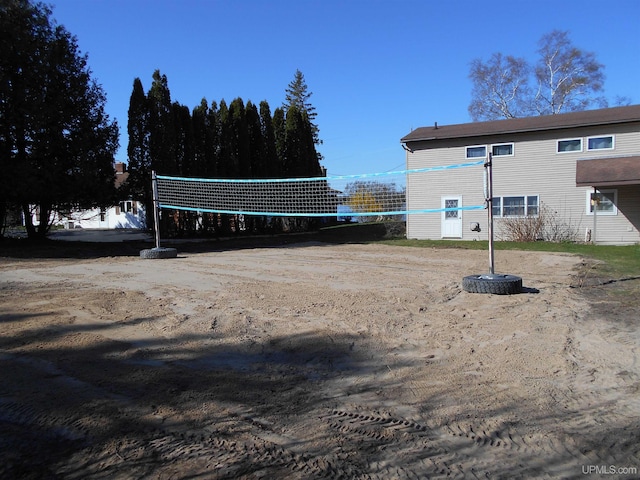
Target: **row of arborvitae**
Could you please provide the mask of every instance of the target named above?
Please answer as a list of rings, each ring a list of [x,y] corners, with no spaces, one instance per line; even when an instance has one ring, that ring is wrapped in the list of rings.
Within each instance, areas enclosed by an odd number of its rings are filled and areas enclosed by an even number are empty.
[[[205,98],[194,110],[171,100],[167,77],[156,70],[150,90],[145,94],[140,78],[135,78],[129,107],[128,130],[129,135],[128,156],[129,178],[126,186],[131,197],[144,199],[148,212],[152,211],[151,173],[154,169],[158,174],[202,178],[277,178],[321,176],[320,156],[315,148],[318,143],[318,127],[314,124],[315,110],[308,100],[310,96],[302,74],[299,70],[286,90],[286,101],[272,113],[268,102],[262,101],[259,105],[237,98],[227,104],[225,100],[209,104]],[[197,217],[191,212],[165,212],[161,226],[166,234],[181,235],[192,233],[196,230],[202,233],[229,234],[242,232],[257,233],[309,228],[311,221],[289,221],[254,218],[239,219],[229,215],[208,215]]]

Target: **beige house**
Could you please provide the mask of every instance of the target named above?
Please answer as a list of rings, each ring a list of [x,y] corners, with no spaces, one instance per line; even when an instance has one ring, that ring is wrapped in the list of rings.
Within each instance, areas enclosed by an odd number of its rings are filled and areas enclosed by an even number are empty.
[[[629,106],[535,117],[418,128],[401,139],[406,151],[406,169],[456,165],[485,160],[491,155],[493,175],[493,208],[496,238],[504,238],[507,219],[537,216],[543,211],[553,216],[555,227],[571,231],[574,240],[611,244],[632,244],[640,241],[640,105]],[[443,212],[411,214],[407,219],[407,237],[418,239],[444,239],[487,240],[487,210],[472,208],[485,204],[484,167],[480,166],[410,174],[407,179],[407,210],[424,210],[444,208],[462,208]]]

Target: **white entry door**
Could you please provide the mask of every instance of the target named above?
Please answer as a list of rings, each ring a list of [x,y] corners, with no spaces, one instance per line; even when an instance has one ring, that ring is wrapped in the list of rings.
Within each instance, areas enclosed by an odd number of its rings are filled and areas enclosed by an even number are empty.
[[[462,238],[462,210],[449,210],[447,211],[442,211],[441,222],[441,234],[442,238]],[[446,209],[454,209],[462,207],[462,196],[443,196],[441,200],[442,204],[441,208]]]

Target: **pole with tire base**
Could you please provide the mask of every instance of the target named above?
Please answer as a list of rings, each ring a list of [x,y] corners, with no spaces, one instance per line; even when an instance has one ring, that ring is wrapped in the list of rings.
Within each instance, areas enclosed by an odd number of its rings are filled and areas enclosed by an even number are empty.
[[[471,293],[512,294],[522,293],[522,280],[519,276],[504,274],[496,274],[494,266],[494,239],[493,210],[493,191],[492,168],[492,154],[489,152],[488,159],[484,164],[485,170],[485,200],[488,213],[489,260],[489,274],[472,275],[464,277],[462,284],[464,290]]]
[[[149,249],[145,249],[140,252],[140,258],[151,259],[177,258],[177,250],[173,248],[160,247],[159,203],[156,172],[152,170],[152,188],[153,198],[155,233],[155,248]]]

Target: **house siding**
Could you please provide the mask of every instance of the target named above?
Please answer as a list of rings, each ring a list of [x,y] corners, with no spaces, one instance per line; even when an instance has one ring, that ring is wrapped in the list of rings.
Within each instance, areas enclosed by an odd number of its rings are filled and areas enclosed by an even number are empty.
[[[92,209],[74,211],[65,216],[55,212],[52,213],[49,222],[53,225],[67,229],[83,228],[84,229],[146,229],[146,216],[144,207],[141,202],[129,201],[131,204],[131,211],[127,212],[122,211],[119,206],[112,207],[102,210],[98,208]],[[35,226],[39,224],[39,218],[35,213],[32,220]]]
[[[547,131],[456,139],[447,139],[413,142],[409,145],[413,152],[407,153],[407,169],[466,163],[466,146],[487,145],[489,151],[492,144],[514,143],[514,156],[493,157],[493,197],[532,195],[538,195],[540,204],[546,206],[564,222],[571,225],[577,233],[577,239],[583,240],[587,231],[593,229],[593,216],[587,209],[587,194],[594,189],[587,187],[576,187],[576,164],[578,160],[634,155],[640,153],[640,122],[592,127],[580,127]],[[442,195],[463,195],[463,206],[484,204],[483,166],[432,172],[409,175],[407,183],[408,209],[439,208]],[[598,243],[640,243],[638,231],[640,224],[640,185],[616,186],[618,193],[618,215],[597,215],[596,238]],[[407,220],[407,238],[441,239],[440,229],[441,219],[440,214],[413,214]],[[487,210],[462,211],[463,240],[487,240]],[[614,135],[614,150],[587,151],[587,137]],[[557,140],[581,137],[583,141],[583,151],[557,154]],[[501,237],[501,218],[495,217],[496,239]],[[477,221],[481,227],[481,232],[472,232],[469,225]]]
[[[104,209],[97,208],[83,209],[74,209],[64,214],[57,212],[52,212],[49,220],[50,224],[67,229],[81,228],[86,229],[146,229],[147,217],[143,203],[129,198],[114,206]],[[125,182],[129,175],[123,162],[115,162],[114,167],[116,188],[120,188]],[[40,221],[39,215],[34,213],[32,219],[34,225],[38,225]]]

